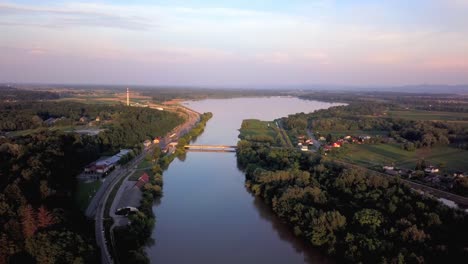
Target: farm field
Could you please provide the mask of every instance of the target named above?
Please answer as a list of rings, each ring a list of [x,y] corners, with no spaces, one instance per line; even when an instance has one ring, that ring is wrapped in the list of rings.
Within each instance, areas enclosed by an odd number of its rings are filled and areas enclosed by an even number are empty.
[[[362,145],[347,145],[336,154],[338,158],[351,163],[368,167],[375,166],[390,165],[410,169],[414,169],[418,160],[424,159],[428,165],[438,166],[442,165],[442,172],[451,173],[457,171],[468,171],[468,151],[449,147],[440,147],[419,149],[412,152],[401,149],[399,145],[393,144],[364,144]]]
[[[468,125],[468,113],[456,112],[449,112],[429,111],[411,110],[406,111],[389,111],[388,114],[389,117],[406,119],[411,120],[423,120],[428,121],[432,120],[437,121],[447,121],[466,122]]]
[[[335,137],[353,136],[369,135],[370,136],[388,136],[389,132],[387,131],[382,131],[374,130],[370,131],[358,130],[348,130],[344,131],[336,130],[330,131],[326,130],[322,130],[322,131],[313,131],[315,134],[315,132],[319,132],[320,136],[324,136],[324,137],[329,134],[330,134]]]
[[[269,136],[273,138],[275,138],[277,134],[277,131],[273,128],[276,128],[276,124],[273,122],[262,121],[253,119],[243,120],[241,131],[240,129],[240,133],[241,132],[239,136],[241,138],[256,136]]]

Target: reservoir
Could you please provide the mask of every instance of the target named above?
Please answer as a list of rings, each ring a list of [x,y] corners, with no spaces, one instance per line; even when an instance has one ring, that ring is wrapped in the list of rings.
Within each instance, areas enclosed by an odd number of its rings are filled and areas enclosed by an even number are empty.
[[[290,230],[274,216],[268,206],[248,192],[244,185],[245,176],[237,167],[235,153],[188,152],[183,161],[176,159],[164,173],[164,194],[159,203],[154,205],[153,210],[156,216],[156,225],[152,235],[154,242],[146,251],[152,263],[290,263],[330,263],[330,259],[294,236]],[[263,120],[271,120],[291,114],[328,108],[337,104],[303,100],[289,97],[213,99],[186,102],[184,105],[201,113],[212,112],[214,117],[208,122],[204,132],[193,144],[224,145],[237,145],[239,130],[243,119],[253,118]]]

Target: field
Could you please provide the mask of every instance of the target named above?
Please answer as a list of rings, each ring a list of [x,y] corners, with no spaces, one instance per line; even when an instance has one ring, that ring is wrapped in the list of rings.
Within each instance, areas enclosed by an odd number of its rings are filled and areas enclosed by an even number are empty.
[[[374,131],[354,130],[350,130],[342,131],[336,130],[330,131],[322,130],[324,131],[319,131],[321,136],[325,136],[329,134],[333,135],[335,137],[353,136],[369,135],[370,136],[388,136],[389,132],[387,131]]]
[[[243,121],[242,127],[240,131],[240,136],[241,138],[249,136],[268,136],[274,138],[277,136],[277,131],[273,128],[277,127],[275,123],[273,122],[269,122],[252,119],[248,119]]]
[[[410,110],[406,111],[389,111],[388,114],[389,117],[399,118],[411,120],[422,120],[429,121],[431,120],[438,121],[465,122],[468,124],[468,113],[454,112],[449,112],[429,111]]]
[[[285,132],[282,133],[282,130],[278,127],[276,123],[272,121],[263,121],[252,119],[247,119],[249,120],[244,120],[241,127],[240,132],[239,138],[244,139],[248,139],[262,141],[270,141],[275,144],[273,145],[290,147],[290,140]]]
[[[95,181],[89,182],[78,181],[78,184],[77,191],[75,195],[75,199],[79,207],[82,211],[85,211],[89,203],[101,185],[103,183],[99,180]]]
[[[427,165],[441,166],[443,172],[450,173],[456,171],[468,171],[468,151],[458,149],[450,147],[440,147],[419,149],[413,152],[408,151],[401,149],[399,145],[393,144],[365,144],[361,145],[346,145],[337,155],[338,158],[351,163],[368,167],[379,165],[394,165],[401,168],[414,169],[418,160],[425,159]]]

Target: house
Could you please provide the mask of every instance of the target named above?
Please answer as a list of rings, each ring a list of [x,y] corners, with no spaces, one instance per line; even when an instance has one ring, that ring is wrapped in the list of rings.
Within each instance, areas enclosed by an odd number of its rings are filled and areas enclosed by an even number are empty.
[[[347,135],[349,136],[345,136],[344,139],[348,140],[351,139],[351,136]]]
[[[127,149],[121,149],[120,152],[113,156],[109,157],[105,157],[88,165],[84,168],[84,173],[89,174],[105,174],[114,168],[123,156],[127,155],[131,150]]]
[[[336,148],[340,148],[341,147],[341,143],[339,142],[334,142],[332,146],[332,147]]]
[[[359,136],[359,139],[364,141],[365,140],[369,140],[372,138],[370,136],[366,135],[362,136]]]
[[[386,170],[394,170],[394,167],[392,166],[383,166],[383,169]]]
[[[137,187],[141,189],[144,185],[150,181],[149,176],[147,173],[143,173],[139,178],[136,184],[134,185]]]
[[[454,178],[464,178],[466,174],[462,172],[455,172],[453,175]]]
[[[153,143],[156,144],[160,143],[160,139],[158,138],[154,138]]]
[[[319,136],[319,141],[326,141],[326,138],[322,136],[320,138]]]
[[[151,141],[149,140],[145,140],[143,143],[143,146],[144,144],[145,148],[149,148],[147,147],[151,146]]]
[[[105,174],[113,168],[113,165],[105,163],[101,163],[103,164],[96,164],[95,167],[95,172],[99,174]]]
[[[88,118],[84,116],[82,117],[80,117],[79,122],[84,123],[88,122]]]
[[[301,149],[301,151],[308,151],[309,150],[307,146],[302,146]]]
[[[99,122],[100,121],[100,117],[98,115],[95,119],[96,122]]]
[[[439,171],[439,169],[433,166],[430,166],[428,167],[424,170],[426,173],[438,173]]]

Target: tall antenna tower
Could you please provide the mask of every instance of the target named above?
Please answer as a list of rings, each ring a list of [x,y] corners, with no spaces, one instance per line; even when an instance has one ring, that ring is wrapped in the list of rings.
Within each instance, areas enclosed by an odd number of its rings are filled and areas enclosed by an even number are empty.
[[[129,88],[127,88],[127,106],[130,106],[130,97]]]

